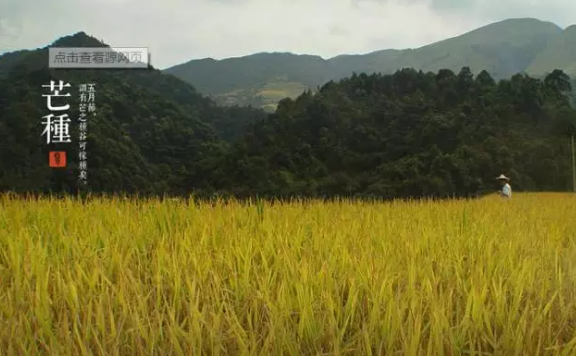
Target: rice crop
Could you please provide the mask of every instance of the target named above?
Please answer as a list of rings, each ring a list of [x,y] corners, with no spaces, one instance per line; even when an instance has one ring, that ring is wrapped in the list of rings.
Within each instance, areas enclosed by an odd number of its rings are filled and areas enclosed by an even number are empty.
[[[83,202],[73,198],[24,200],[6,195],[0,198],[0,355],[515,355],[576,355],[576,196],[565,193],[524,194],[507,201],[494,197],[472,200],[381,202],[302,200],[282,203],[264,202],[213,201],[96,198]]]

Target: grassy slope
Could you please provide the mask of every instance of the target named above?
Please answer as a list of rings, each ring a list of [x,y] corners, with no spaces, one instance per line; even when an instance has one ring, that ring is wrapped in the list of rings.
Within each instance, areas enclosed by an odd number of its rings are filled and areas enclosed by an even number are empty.
[[[554,69],[561,69],[571,76],[576,76],[576,25],[573,25],[551,40],[546,49],[538,55],[528,68],[527,72],[536,75],[541,75]]]
[[[522,71],[531,63],[535,56],[545,48],[549,40],[562,31],[559,27],[551,23],[530,19],[513,19],[492,24],[453,38],[448,39],[419,48],[400,51],[385,50],[358,57],[357,66],[359,71],[391,73],[401,68],[410,67],[425,71],[431,71],[436,72],[440,69],[448,68],[458,72],[463,66],[470,66],[475,73],[485,69],[496,77],[507,77]],[[349,68],[346,68],[344,75],[349,75]]]
[[[243,105],[250,104],[257,107],[261,107],[268,112],[274,111],[276,107],[276,103],[282,99],[288,97],[296,97],[306,90],[307,86],[299,82],[289,82],[280,78],[276,81],[271,81],[248,88],[235,90],[214,96],[215,101],[219,104],[224,105]]]

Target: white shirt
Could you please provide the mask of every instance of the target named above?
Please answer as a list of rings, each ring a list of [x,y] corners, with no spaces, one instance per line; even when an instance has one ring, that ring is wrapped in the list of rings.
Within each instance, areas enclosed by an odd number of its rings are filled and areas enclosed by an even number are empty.
[[[505,195],[505,198],[511,198],[512,192],[510,185],[507,183],[503,186],[502,190],[502,194]]]

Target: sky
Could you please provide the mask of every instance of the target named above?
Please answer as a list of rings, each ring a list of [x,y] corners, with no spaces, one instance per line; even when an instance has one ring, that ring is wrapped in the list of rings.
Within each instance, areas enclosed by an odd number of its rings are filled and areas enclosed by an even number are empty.
[[[324,0],[5,0],[0,0],[0,53],[44,47],[61,37],[82,31],[103,41],[113,47],[148,47],[151,54],[151,63],[154,67],[162,69],[194,59],[238,57],[261,52],[287,52],[318,55],[327,58],[342,54],[366,53],[389,48],[415,48],[450,37],[456,36],[490,23],[510,18],[530,17],[552,22],[564,28],[576,23],[576,0]]]

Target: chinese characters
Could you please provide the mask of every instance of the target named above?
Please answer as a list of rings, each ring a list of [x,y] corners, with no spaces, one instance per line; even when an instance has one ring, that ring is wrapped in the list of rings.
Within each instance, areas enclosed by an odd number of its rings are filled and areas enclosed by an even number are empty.
[[[70,105],[66,103],[62,105],[55,105],[53,101],[54,98],[70,97],[70,93],[63,94],[64,88],[68,88],[72,85],[61,80],[57,83],[52,80],[49,85],[44,85],[41,87],[50,89],[50,94],[42,94],[43,97],[47,98],[47,107],[52,113],[42,117],[46,120],[41,123],[46,126],[41,136],[46,136],[46,143],[70,143],[71,139],[69,131],[69,123],[71,121],[67,112],[70,108]]]
[[[87,132],[87,115],[91,114],[95,115],[96,111],[95,96],[96,95],[94,82],[87,84],[82,84],[79,86],[80,104],[80,112],[78,120],[79,124],[79,162],[78,166],[79,170],[79,179],[85,186],[87,183],[87,154],[86,150]]]
[[[49,48],[49,68],[128,68],[145,69],[149,68],[148,48],[111,48],[100,47],[96,48]]]

